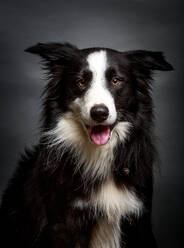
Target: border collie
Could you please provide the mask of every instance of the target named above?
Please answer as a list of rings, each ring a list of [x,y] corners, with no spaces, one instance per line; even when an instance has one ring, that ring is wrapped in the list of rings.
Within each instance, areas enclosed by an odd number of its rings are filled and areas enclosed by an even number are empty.
[[[39,43],[25,51],[41,56],[43,64],[48,76],[48,82],[43,95],[43,107],[41,133],[39,143],[30,151],[26,151],[19,162],[19,166],[3,195],[0,211],[0,224],[1,244],[7,248],[114,248],[157,247],[152,231],[151,224],[152,192],[153,188],[153,165],[155,154],[152,129],[153,115],[153,107],[151,95],[151,82],[153,70],[169,71],[174,69],[165,59],[161,52],[157,52],[141,50],[122,52],[107,48],[96,48],[80,49],[68,43]]]

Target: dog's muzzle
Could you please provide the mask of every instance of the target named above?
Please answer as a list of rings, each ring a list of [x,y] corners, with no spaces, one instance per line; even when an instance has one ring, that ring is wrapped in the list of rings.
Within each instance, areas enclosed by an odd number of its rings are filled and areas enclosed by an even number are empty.
[[[103,104],[97,104],[93,106],[90,111],[90,116],[93,121],[94,121],[95,125],[91,126],[87,125],[87,128],[91,141],[95,144],[99,146],[104,145],[109,141],[111,134],[111,127],[112,126],[103,124],[108,118],[109,116],[109,111],[107,107]]]

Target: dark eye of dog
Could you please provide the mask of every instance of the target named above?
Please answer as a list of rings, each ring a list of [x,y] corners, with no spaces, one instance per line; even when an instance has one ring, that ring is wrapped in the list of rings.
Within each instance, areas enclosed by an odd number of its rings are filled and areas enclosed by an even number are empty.
[[[78,87],[82,88],[86,86],[86,82],[85,81],[81,79],[82,80],[79,80],[76,82]]]
[[[114,86],[115,86],[119,85],[120,81],[118,78],[113,78],[111,82]]]

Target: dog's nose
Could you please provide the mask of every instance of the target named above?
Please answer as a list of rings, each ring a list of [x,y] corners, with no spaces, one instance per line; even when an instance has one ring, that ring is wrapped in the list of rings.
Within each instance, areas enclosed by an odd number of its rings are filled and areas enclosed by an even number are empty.
[[[95,121],[97,122],[101,122],[105,121],[108,117],[109,115],[109,111],[107,107],[103,104],[99,104],[94,106],[93,106],[90,111],[91,118]]]

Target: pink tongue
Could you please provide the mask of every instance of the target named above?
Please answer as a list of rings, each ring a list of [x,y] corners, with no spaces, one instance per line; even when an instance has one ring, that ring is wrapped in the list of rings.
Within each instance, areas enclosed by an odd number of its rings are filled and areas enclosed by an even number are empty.
[[[97,145],[105,145],[108,141],[110,137],[110,127],[108,126],[97,125],[99,126],[90,127],[89,130],[92,141]]]

